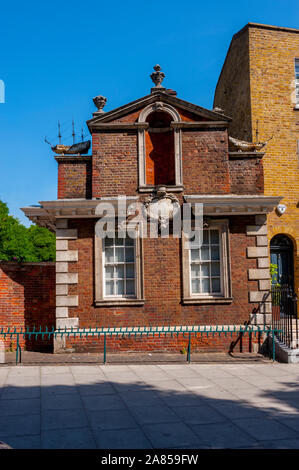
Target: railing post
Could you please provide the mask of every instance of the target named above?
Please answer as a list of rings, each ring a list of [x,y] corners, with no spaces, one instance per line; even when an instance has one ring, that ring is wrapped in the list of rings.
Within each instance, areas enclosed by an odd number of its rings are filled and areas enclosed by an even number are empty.
[[[16,366],[18,363],[18,358],[20,363],[21,363],[21,348],[19,344],[19,335],[17,332],[17,338],[16,355]]]
[[[296,334],[296,348],[298,348],[298,324],[297,307],[297,298],[296,293],[293,298],[294,304],[293,311],[294,309],[295,317]]]
[[[272,329],[272,352],[273,362],[275,362],[275,337],[273,327]]]
[[[188,349],[187,360],[190,365],[191,359],[191,334],[189,331],[189,338]]]
[[[106,364],[106,333],[104,333],[104,350],[103,363]]]

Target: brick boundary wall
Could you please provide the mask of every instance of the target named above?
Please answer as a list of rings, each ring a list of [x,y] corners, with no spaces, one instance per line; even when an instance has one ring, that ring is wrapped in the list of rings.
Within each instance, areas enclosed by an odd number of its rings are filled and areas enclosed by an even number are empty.
[[[46,327],[50,328],[55,327],[55,263],[50,262],[38,263],[28,263],[6,262],[1,261],[0,264],[0,328],[24,328],[36,326]],[[20,346],[28,350],[41,351],[53,351],[53,339],[47,340],[39,340],[24,338],[20,337]],[[15,349],[16,345],[16,337],[11,338],[7,337],[5,341],[5,348]]]
[[[180,353],[184,348],[187,352],[189,339],[188,334],[170,337],[170,335],[165,336],[156,334],[153,339],[153,335],[140,337],[131,336],[119,337],[107,335],[106,346],[107,344],[107,354],[112,353],[132,353],[136,352],[153,353]],[[197,335],[197,339],[192,333],[191,340],[191,352],[228,352],[230,348],[230,344],[237,339],[238,333],[229,334],[225,337],[222,333],[220,337],[217,332],[213,338],[211,333],[209,337]],[[104,338],[91,337],[73,338],[65,338],[65,349],[61,353],[69,352],[84,353],[88,352],[93,353],[102,353],[104,349]],[[233,352],[258,352],[265,339],[263,334],[250,335],[246,334],[236,345]]]

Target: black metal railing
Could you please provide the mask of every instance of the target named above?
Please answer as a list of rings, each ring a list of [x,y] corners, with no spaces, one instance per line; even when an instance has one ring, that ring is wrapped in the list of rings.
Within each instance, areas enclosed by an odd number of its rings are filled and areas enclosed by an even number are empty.
[[[283,342],[288,348],[296,348],[299,346],[298,331],[297,304],[297,297],[292,288],[288,285],[279,285],[275,284],[271,286],[272,314],[272,328],[280,331],[277,331],[276,335],[279,341]]]
[[[231,342],[229,350],[229,354],[231,355],[233,353],[234,349],[237,345],[237,344],[242,342],[243,335],[247,328],[251,326],[252,322],[256,322],[256,315],[263,312],[264,310],[265,304],[271,300],[271,291],[265,293],[262,300],[258,305],[257,307],[253,308],[250,319],[244,322],[245,330],[240,332],[238,336],[235,341]]]

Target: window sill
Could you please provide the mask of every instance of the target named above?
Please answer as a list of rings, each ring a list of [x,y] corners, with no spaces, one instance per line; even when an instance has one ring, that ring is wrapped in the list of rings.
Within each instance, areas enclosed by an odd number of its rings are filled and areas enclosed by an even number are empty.
[[[182,192],[184,189],[185,188],[181,185],[160,185],[156,186],[152,185],[147,185],[149,186],[140,186],[138,187],[138,191],[141,193],[151,193],[156,190],[158,186],[165,187],[167,191],[176,192]]]
[[[100,307],[105,306],[105,307],[124,306],[143,306],[146,300],[142,299],[135,299],[137,298],[131,299],[127,299],[123,298],[125,299],[111,299],[99,300],[95,300],[94,304],[96,307]]]
[[[233,302],[233,298],[231,297],[205,297],[207,298],[201,297],[203,298],[195,297],[192,297],[188,298],[183,298],[182,303],[187,305],[190,304],[217,304],[215,303],[224,304],[229,304]]]

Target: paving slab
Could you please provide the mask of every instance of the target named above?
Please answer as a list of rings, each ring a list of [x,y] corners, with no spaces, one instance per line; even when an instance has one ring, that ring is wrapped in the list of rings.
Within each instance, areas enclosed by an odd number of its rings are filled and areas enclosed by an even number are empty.
[[[39,387],[41,382],[40,377],[34,376],[23,376],[25,377],[17,376],[8,376],[6,380],[6,386],[17,387]]]
[[[299,433],[299,416],[294,416],[296,417],[279,417],[277,418],[280,423],[294,430]]]
[[[35,414],[20,415],[8,416],[0,416],[0,439],[5,441],[4,437],[11,436],[23,436],[36,434],[40,434],[40,414]]]
[[[124,401],[118,396],[114,395],[83,395],[82,398],[83,405],[86,410],[93,411],[118,410],[125,409]]]
[[[129,392],[125,391],[121,393],[121,397],[128,407],[145,406],[151,406],[162,405],[163,403],[161,398],[158,393],[159,392],[151,391],[146,391],[140,390],[142,391],[133,392]]]
[[[129,367],[136,375],[142,379],[152,379],[158,381],[159,379],[164,380],[165,380],[165,370],[161,370],[157,365],[150,365],[148,364],[145,368],[144,365],[130,365]]]
[[[13,386],[5,385],[3,388],[1,395],[1,398],[4,399],[10,400],[15,399],[29,399],[40,398],[40,387]]]
[[[260,445],[262,449],[299,449],[299,439],[290,439],[284,440],[280,439],[278,440],[274,440],[260,441]]]
[[[42,399],[46,397],[55,397],[61,395],[66,395],[68,396],[75,395],[79,398],[79,393],[77,388],[75,386],[65,385],[67,386],[61,385],[53,385],[51,386],[41,386],[41,397]]]
[[[41,374],[42,376],[47,375],[68,374],[71,372],[71,367],[69,366],[65,366],[59,365],[61,366],[54,365],[52,366],[43,366],[41,369]]]
[[[120,410],[92,411],[88,411],[89,420],[92,428],[97,431],[117,429],[128,429],[136,427],[136,422],[132,414],[128,410],[124,409],[118,409]]]
[[[206,365],[208,364],[190,364],[190,368],[203,378],[207,378],[207,379],[215,377],[224,378],[229,378],[233,375],[232,374],[224,368],[214,364]]]
[[[75,385],[75,381],[73,376],[69,373],[70,374],[57,374],[55,375],[51,374],[43,375],[41,378],[41,385],[46,387],[49,386],[61,385],[66,386],[73,386]]]
[[[176,391],[173,393],[166,391],[163,393],[161,393],[161,397],[166,405],[171,407],[184,406],[188,406],[192,407],[197,406],[201,404],[203,404],[203,397],[195,394],[193,393],[189,393],[186,389],[186,391],[182,393]]]
[[[89,427],[84,428],[80,427],[80,428],[65,429],[45,430],[41,432],[41,448],[44,449],[96,449],[96,443],[93,435]]]
[[[103,377],[103,370],[97,364],[96,366],[90,365],[71,365],[70,368],[71,372],[75,374],[91,375],[98,376],[102,375]]]
[[[249,447],[254,446],[258,443],[257,439],[253,438],[239,427],[233,423],[229,422],[211,424],[197,425],[191,426],[194,431],[209,448],[222,448],[231,449]]]
[[[180,384],[185,388],[192,391],[199,390],[209,388],[215,388],[215,384],[209,379],[198,376],[196,377],[191,377],[184,378],[180,377],[177,379]]]
[[[140,428],[131,428],[133,429],[115,430],[107,430],[95,432],[94,433],[98,448],[101,449],[151,449],[152,446],[149,440],[145,435]]]
[[[227,418],[225,416],[215,409],[206,404],[192,407],[187,406],[175,407],[172,408],[175,413],[179,416],[181,420],[190,425],[226,422]]]
[[[268,440],[281,439],[296,438],[296,432],[283,424],[272,418],[267,418],[262,420],[257,418],[233,419],[233,423],[237,425],[240,428],[244,430],[254,438],[261,440]]]
[[[257,409],[254,405],[244,402],[239,401],[231,402],[222,401],[218,402],[217,400],[211,400],[209,404],[211,408],[216,410],[224,419],[228,419],[232,420],[240,418],[247,418],[256,417],[262,420],[266,418],[267,414],[261,409]]]
[[[31,365],[24,366],[20,364],[18,365],[13,367],[9,367],[9,375],[12,376],[22,376],[22,377],[31,375],[38,376],[40,375],[41,371],[39,366],[29,366]]]
[[[108,381],[106,377],[105,376],[91,375],[77,374],[73,374],[74,380],[77,386],[78,385],[82,385],[80,384],[87,385],[106,384],[107,384]]]
[[[292,417],[298,415],[298,403],[293,404],[293,403],[280,402],[280,401],[273,399],[275,398],[264,397],[264,399],[256,401],[253,397],[251,400],[247,398],[246,402],[247,404],[255,407],[255,409],[259,409],[265,411],[269,417],[273,417],[275,418],[279,416],[284,417]]]
[[[65,394],[61,395],[53,394],[52,395],[48,394],[43,394],[41,401],[41,409],[48,410],[59,410],[76,409],[81,408],[82,404],[79,394]]]
[[[43,410],[41,417],[41,429],[43,430],[64,429],[68,429],[84,427],[88,427],[89,425],[86,415],[83,409],[77,408],[79,409],[61,410]]]
[[[0,417],[9,416],[20,415],[24,415],[35,414],[40,408],[40,403],[41,403],[39,398],[30,398],[24,399],[0,399]]]
[[[210,379],[212,383],[217,385],[221,388],[226,389],[224,390],[246,389],[252,387],[252,388],[256,388],[253,384],[249,384],[246,380],[238,377],[234,377],[230,376],[232,377],[221,378],[217,377],[214,377]]]
[[[106,379],[114,383],[122,383],[126,384],[129,382],[133,382],[140,381],[140,378],[134,372],[129,370],[123,371],[116,371],[110,372],[109,370],[104,373]]]
[[[177,423],[171,423],[171,426],[165,423],[161,424],[157,424],[145,425],[143,428],[146,434],[149,438],[154,448],[166,448],[173,447],[181,445],[188,445],[196,447],[197,445],[201,443],[200,439],[192,429],[184,423],[179,422]]]
[[[82,396],[95,395],[99,396],[104,395],[111,395],[115,394],[115,389],[111,384],[106,382],[101,382],[103,383],[87,384],[81,383],[79,387],[77,387],[79,391],[79,392]]]
[[[174,412],[171,408],[164,404],[159,406],[159,404],[154,406],[136,406],[131,409],[132,414],[136,420],[140,425],[149,424],[169,423],[176,422],[180,422],[181,420],[178,414]]]
[[[168,376],[176,378],[190,378],[197,377],[199,373],[195,370],[191,368],[186,367],[186,365],[172,365],[166,364],[168,365],[161,365],[159,366]]]

